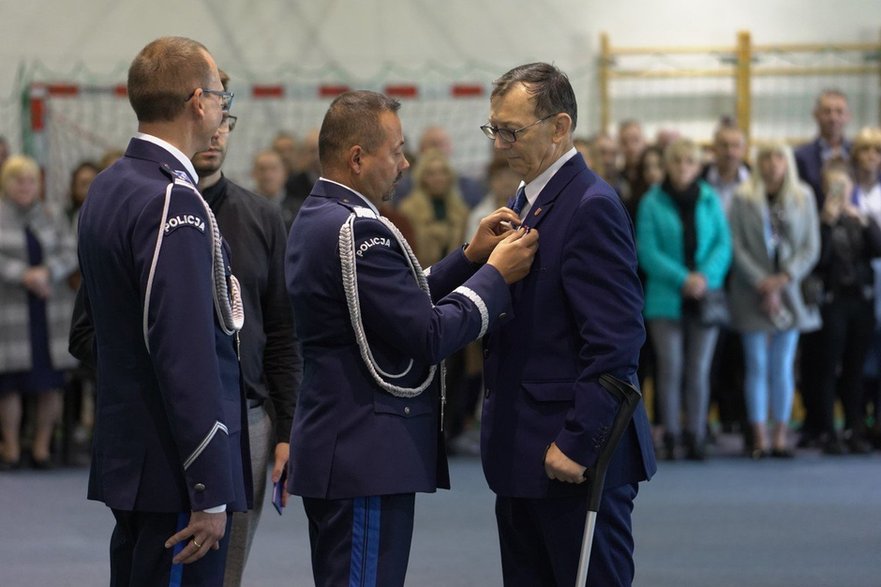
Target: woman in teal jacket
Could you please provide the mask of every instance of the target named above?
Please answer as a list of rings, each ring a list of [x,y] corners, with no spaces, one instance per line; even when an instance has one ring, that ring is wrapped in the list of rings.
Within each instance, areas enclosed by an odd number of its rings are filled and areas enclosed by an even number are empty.
[[[644,312],[658,361],[656,387],[664,432],[661,457],[673,460],[680,434],[689,460],[703,460],[709,392],[709,372],[719,327],[704,325],[699,318],[698,306],[707,291],[722,288],[732,257],[730,234],[724,211],[718,197],[709,185],[697,179],[700,169],[700,152],[695,143],[687,139],[679,139],[667,147],[664,156],[667,179],[649,191],[639,206],[636,225],[639,263],[646,276]],[[680,424],[682,391],[686,400],[684,426]]]

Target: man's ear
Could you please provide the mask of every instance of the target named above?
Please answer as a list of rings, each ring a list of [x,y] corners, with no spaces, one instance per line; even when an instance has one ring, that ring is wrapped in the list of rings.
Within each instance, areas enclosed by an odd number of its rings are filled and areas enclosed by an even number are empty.
[[[360,145],[354,145],[349,149],[348,154],[347,163],[350,169],[356,174],[360,174],[362,170],[364,151]]]
[[[554,142],[560,142],[570,135],[572,127],[572,120],[569,114],[560,112],[553,118],[554,128]]]

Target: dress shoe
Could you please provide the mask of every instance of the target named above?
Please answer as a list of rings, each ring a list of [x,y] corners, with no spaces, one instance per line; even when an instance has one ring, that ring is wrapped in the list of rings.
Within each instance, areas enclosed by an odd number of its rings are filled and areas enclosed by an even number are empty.
[[[21,461],[20,459],[13,461],[8,461],[4,459],[0,459],[0,472],[12,471],[17,470],[21,468]]]
[[[851,437],[846,442],[847,448],[851,454],[864,455],[872,453],[872,447],[868,441],[860,437]]]
[[[696,461],[704,461],[706,458],[706,452],[704,440],[697,440],[695,436],[690,433],[686,433],[684,439],[686,454],[685,456],[687,460]]]
[[[831,435],[823,441],[822,448],[823,454],[834,456],[843,455],[847,453],[846,448],[840,438],[836,435]]]
[[[791,449],[787,448],[775,448],[771,450],[770,455],[772,458],[785,459],[791,459],[795,457],[794,453]]]

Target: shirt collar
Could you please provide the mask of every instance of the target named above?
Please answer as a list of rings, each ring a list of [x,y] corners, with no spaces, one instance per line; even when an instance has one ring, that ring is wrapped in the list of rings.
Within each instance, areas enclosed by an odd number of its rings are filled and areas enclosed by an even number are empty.
[[[363,200],[363,201],[377,216],[381,216],[378,210],[374,204],[368,200],[365,196],[350,187],[337,182],[326,178],[322,176],[323,177],[319,177],[319,181],[323,181],[340,186],[353,193]]]
[[[567,161],[577,154],[577,150],[573,147],[560,157],[542,173],[529,183],[525,185],[525,190],[527,199],[527,203],[521,212],[521,217],[525,217],[526,214],[535,202],[541,192],[546,186],[554,175],[558,172]],[[524,184],[522,180],[520,186]]]
[[[175,157],[181,164],[189,175],[195,185],[198,180],[198,176],[194,167],[190,159],[181,151],[178,148],[164,140],[152,135],[146,133],[136,132],[135,138],[152,143],[167,151]]]
[[[823,137],[819,137],[818,142],[820,147],[821,159],[824,162],[835,156],[839,156],[846,159],[849,158],[849,151],[847,142],[843,140],[839,147],[832,147]]]

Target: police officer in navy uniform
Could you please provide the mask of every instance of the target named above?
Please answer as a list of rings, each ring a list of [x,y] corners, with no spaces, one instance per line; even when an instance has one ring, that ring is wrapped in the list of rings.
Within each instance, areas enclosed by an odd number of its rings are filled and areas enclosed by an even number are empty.
[[[108,504],[116,519],[111,545],[111,585],[221,585],[229,514],[247,509],[251,488],[247,440],[235,336],[243,321],[236,281],[229,273],[228,256],[210,210],[195,187],[196,173],[189,158],[208,147],[232,99],[223,89],[216,64],[204,46],[190,39],[166,36],[148,44],[130,64],[127,93],[140,125],[123,158],[95,178],[79,220],[79,249],[86,313],[94,326],[97,363],[97,414],[88,497]]]
[[[517,220],[511,210],[502,208],[484,219],[470,243],[424,271],[395,227],[377,212],[377,206],[390,195],[407,166],[397,101],[375,92],[357,91],[336,97],[325,116],[318,138],[322,175],[304,203],[290,231],[286,255],[286,283],[297,318],[305,369],[292,431],[288,490],[303,499],[309,523],[315,585],[403,585],[412,535],[415,493],[450,487],[441,428],[443,397],[440,361],[510,315],[508,285],[526,274],[538,244],[537,234],[505,229],[502,223]]]

